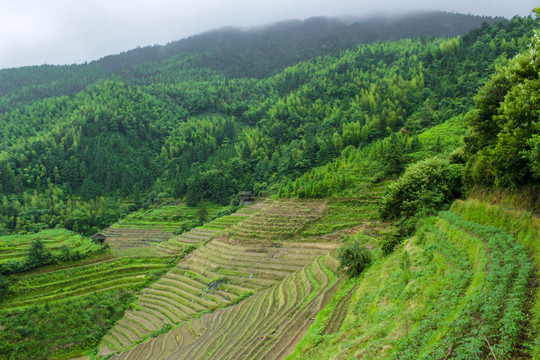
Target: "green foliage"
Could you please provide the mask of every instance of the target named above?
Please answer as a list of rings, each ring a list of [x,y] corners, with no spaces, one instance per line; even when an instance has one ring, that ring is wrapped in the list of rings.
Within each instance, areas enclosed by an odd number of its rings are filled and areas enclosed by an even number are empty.
[[[290,181],[282,185],[278,192],[278,196],[283,197],[314,198],[348,196],[363,196],[370,182],[374,182],[393,174],[399,173],[408,161],[405,155],[417,149],[415,143],[416,138],[406,135],[394,134],[387,138],[375,141],[363,148],[356,149],[351,146],[345,148],[337,159],[323,166],[315,168],[299,177],[294,182]]]
[[[276,190],[270,185],[293,179],[314,167],[327,164],[349,146],[361,147],[399,131],[414,133],[458,115],[470,106],[472,95],[499,57],[510,56],[523,47],[522,38],[531,31],[533,20],[517,18],[511,21],[480,29],[459,40],[407,40],[359,46],[343,52],[338,56],[327,56],[300,63],[266,79],[229,79],[219,75],[190,76],[188,70],[169,79],[160,72],[167,72],[175,61],[153,64],[148,78],[134,79],[136,75],[146,74],[148,67],[126,72],[121,77],[100,81],[72,96],[39,100],[0,115],[0,182],[3,194],[15,194],[25,190],[43,192],[50,184],[87,199],[97,196],[132,197],[137,206],[148,205],[161,194],[183,197],[194,206],[202,197],[224,204],[241,189]],[[379,171],[397,175],[407,161],[402,139],[390,137]],[[298,196],[320,196],[328,189],[308,189]],[[88,231],[97,224],[72,223],[70,228]],[[465,76],[471,68],[481,70],[474,76]]]
[[[170,331],[173,327],[170,323],[165,323],[162,327],[157,330],[156,330],[150,334],[150,337],[155,338],[161,335],[165,334]]]
[[[370,251],[357,240],[353,240],[343,245],[338,249],[337,256],[340,263],[338,270],[350,277],[355,277],[360,275],[372,262],[372,256]]]
[[[395,247],[400,244],[403,239],[401,235],[398,230],[395,229],[387,231],[384,235],[381,241],[381,249],[384,255],[386,256],[394,252]]]
[[[524,151],[524,155],[525,155],[529,162],[532,174],[536,178],[540,178],[540,137],[538,134],[534,134],[527,142],[529,149]]]
[[[2,275],[0,275],[0,303],[8,290],[9,281]]]
[[[89,200],[84,200],[71,194],[71,193],[51,184],[43,192],[33,191],[27,191],[21,194],[3,195],[0,199],[0,235],[3,229],[5,234],[16,233],[35,233],[45,229],[52,229],[58,227],[76,231],[88,236],[92,235],[101,229],[113,223],[119,218],[125,216],[128,212],[133,210],[133,204],[129,204],[120,199],[99,197]]]
[[[282,185],[278,192],[279,197],[336,197],[347,196],[364,197],[370,182],[375,183],[394,174],[399,174],[407,164],[442,154],[450,154],[453,163],[460,163],[464,161],[451,155],[452,151],[463,145],[462,137],[466,134],[467,128],[462,116],[453,118],[442,124],[435,126],[416,136],[400,133],[394,134],[387,138],[375,141],[365,147],[356,149],[349,147],[343,150],[340,157],[324,166],[315,168],[295,180]]]
[[[132,295],[116,290],[97,293],[65,302],[40,304],[10,313],[3,313],[0,317],[2,328],[0,335],[0,357],[7,360],[32,359],[69,358],[83,355],[87,349],[95,346],[108,330],[124,313],[133,299]]]
[[[485,224],[502,229],[511,234],[526,248],[530,258],[536,270],[536,279],[540,278],[540,243],[538,240],[540,237],[540,219],[536,217],[529,211],[509,211],[508,207],[513,206],[511,202],[503,205],[489,204],[475,199],[471,199],[466,201],[456,201],[452,206],[452,212],[459,215],[467,220]],[[534,279],[529,287],[532,305],[528,316],[530,331],[527,341],[522,347],[529,348],[529,352],[535,354],[540,353],[540,288],[533,285]],[[488,199],[491,203],[496,196],[491,195]],[[501,194],[497,194],[497,198],[501,198]],[[517,200],[521,203],[521,199]]]
[[[249,298],[255,294],[256,293],[252,290],[247,290],[245,291],[244,291],[236,298],[232,301],[232,305],[237,304],[246,299]]]
[[[198,207],[197,213],[198,215],[199,223],[202,225],[206,221],[208,214],[207,210],[203,202],[200,202],[197,207]]]
[[[471,132],[466,139],[466,154],[468,158],[466,170],[466,182],[468,186],[481,185],[495,185],[503,187],[518,187],[534,183],[539,179],[538,135],[540,134],[540,95],[540,62],[537,55],[540,50],[540,33],[536,31],[529,49],[511,60],[507,66],[499,70],[482,89],[475,99],[476,105],[475,111],[470,117]]]
[[[394,219],[402,217],[411,217],[419,213],[426,214],[433,213],[448,205],[455,199],[461,195],[462,187],[462,167],[457,164],[449,164],[448,161],[438,158],[430,158],[411,165],[399,179],[399,180],[389,186],[387,193],[383,196],[381,204],[381,216],[385,218]]]
[[[38,267],[49,264],[53,261],[52,255],[49,251],[45,249],[43,242],[39,239],[34,239],[28,251],[27,258],[27,262],[33,267]]]

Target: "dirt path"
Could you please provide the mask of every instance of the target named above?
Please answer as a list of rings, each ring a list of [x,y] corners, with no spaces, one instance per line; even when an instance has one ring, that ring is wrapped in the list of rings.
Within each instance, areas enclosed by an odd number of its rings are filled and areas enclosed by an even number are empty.
[[[351,298],[358,286],[356,285],[352,288],[351,288],[347,295],[341,299],[337,305],[331,318],[328,324],[323,332],[323,335],[332,334],[338,331],[341,326],[347,312],[348,304]]]
[[[314,319],[310,319],[297,331],[295,336],[291,339],[285,348],[281,350],[279,354],[278,353],[274,360],[283,360],[287,357],[293,352],[296,347],[304,337],[312,324]],[[319,304],[317,309],[314,313],[314,317],[323,309],[327,306],[340,287],[345,281],[345,278],[342,277],[335,282],[325,293]]]

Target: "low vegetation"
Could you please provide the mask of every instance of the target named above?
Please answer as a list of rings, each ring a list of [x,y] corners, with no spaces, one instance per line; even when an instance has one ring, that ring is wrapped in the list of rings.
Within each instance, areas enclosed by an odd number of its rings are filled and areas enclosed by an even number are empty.
[[[534,354],[534,345],[538,335],[531,324],[522,320],[529,318],[530,304],[529,298],[533,265],[519,235],[513,235],[505,229],[461,217],[465,209],[471,209],[470,214],[478,214],[477,221],[486,216],[486,212],[479,211],[485,204],[466,202],[453,206],[451,212],[444,212],[423,222],[416,234],[387,258],[380,258],[359,278],[353,278],[346,283],[326,309],[320,313],[303,341],[289,359],[336,358],[366,356],[374,358],[404,359],[454,357],[502,358],[506,357],[515,358]],[[324,332],[336,316],[344,318],[338,332]],[[345,316],[339,307],[347,299]],[[518,219],[508,222],[500,221],[499,226],[506,223],[506,227]],[[507,212],[507,220],[514,217]]]
[[[32,359],[70,359],[80,355],[84,350],[92,348],[112,325],[121,317],[133,299],[133,295],[120,289],[116,289],[103,292],[90,292],[87,296],[69,299],[61,302],[35,302],[30,306],[13,311],[1,311],[0,316],[0,321],[2,328],[0,332],[0,357],[7,360]]]

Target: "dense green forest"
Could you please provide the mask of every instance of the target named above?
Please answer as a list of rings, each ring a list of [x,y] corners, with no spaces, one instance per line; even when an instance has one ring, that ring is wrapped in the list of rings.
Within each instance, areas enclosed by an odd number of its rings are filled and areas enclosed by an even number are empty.
[[[230,304],[271,302],[260,285],[232,284],[232,278],[253,277],[236,269],[189,270],[182,263],[183,256],[203,247],[216,233],[249,244],[259,238],[272,243],[263,252],[279,251],[284,239],[308,244],[322,240],[346,244],[335,252],[341,266],[329,256],[307,266],[287,283],[303,282],[321,290],[344,275],[314,323],[290,358],[338,358],[342,351],[350,357],[365,354],[355,347],[366,338],[377,339],[367,347],[370,358],[456,357],[530,358],[540,350],[540,293],[534,277],[538,269],[537,220],[540,171],[540,36],[537,16],[507,20],[443,13],[425,13],[389,19],[379,18],[348,21],[322,18],[286,22],[252,30],[222,29],[161,46],[140,48],[83,65],[30,67],[0,70],[0,296],[1,358],[68,358],[85,353],[93,357],[114,357],[112,350],[134,356],[138,343],[166,340],[159,336],[182,330],[168,302],[161,311],[176,320],[168,323],[145,317],[130,336],[122,319],[125,311],[139,311],[162,295],[151,294],[141,306],[134,299],[155,282],[161,291],[182,276],[197,300],[194,319]],[[240,190],[277,201],[255,209],[236,207]],[[397,308],[409,300],[421,304],[423,313],[396,318]],[[101,231],[110,238],[106,244],[95,243],[86,237]],[[198,324],[187,330],[199,337],[205,329]],[[379,304],[377,291],[387,294],[388,304]],[[219,288],[219,307],[208,306]],[[190,259],[213,258],[202,250]],[[475,201],[507,203],[493,208]],[[305,304],[320,295],[305,293]],[[515,300],[502,306],[503,293]],[[401,336],[389,340],[394,325]],[[233,249],[220,239],[215,246]],[[445,277],[451,266],[456,274]],[[432,302],[441,293],[441,304]],[[348,330],[338,331],[343,321]],[[468,202],[454,201],[469,196]]]
[[[193,206],[203,198],[226,204],[240,190],[254,190],[260,193],[278,192],[280,186],[315,168],[331,161],[350,145],[361,150],[369,144],[396,133],[388,142],[408,141],[409,147],[398,146],[404,152],[414,151],[417,135],[423,130],[466,112],[473,105],[472,96],[495,69],[529,45],[535,21],[531,18],[516,18],[491,25],[487,23],[460,38],[410,39],[356,46],[337,55],[322,56],[294,65],[273,76],[258,80],[251,78],[231,78],[210,67],[173,71],[174,57],[160,62],[145,62],[128,70],[121,76],[106,76],[77,94],[42,99],[36,94],[35,101],[0,115],[0,183],[2,195],[0,227],[5,232],[25,230],[30,231],[59,225],[89,234],[115,220],[114,215],[129,208],[123,199],[136,208],[166,197],[184,197]],[[384,176],[399,173],[408,162],[395,159],[384,163],[378,171]],[[65,203],[62,210],[49,206],[53,196]],[[149,85],[140,85],[145,73],[151,74]],[[110,211],[99,210],[105,202]],[[50,87],[56,83],[44,77]]]

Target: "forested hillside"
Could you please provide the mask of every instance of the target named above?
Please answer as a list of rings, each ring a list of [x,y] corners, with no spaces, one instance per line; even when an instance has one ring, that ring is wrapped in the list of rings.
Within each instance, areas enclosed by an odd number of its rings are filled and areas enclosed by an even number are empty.
[[[539,104],[540,44],[537,18],[494,19],[444,13],[425,13],[393,18],[339,20],[322,18],[286,22],[252,30],[221,29],[162,46],[142,48],[82,65],[33,67],[0,70],[0,307],[0,357],[8,359],[71,358],[85,354],[93,358],[158,359],[174,358],[311,359],[355,357],[400,359],[429,358],[534,358],[540,351],[540,313],[538,227],[540,164]],[[255,205],[238,207],[238,192],[251,190],[259,198]],[[93,241],[86,237],[101,232]]]
[[[361,148],[374,141],[396,133],[412,139],[423,129],[443,122],[462,113],[472,106],[472,96],[498,65],[527,47],[535,20],[517,18],[490,26],[486,24],[460,38],[442,39],[410,39],[357,46],[336,56],[319,57],[293,66],[274,76],[260,80],[212,75],[209,69],[174,71],[167,61],[156,68],[156,62],[132,69],[129,77],[101,80],[76,95],[41,99],[0,115],[0,183],[3,195],[1,220],[4,231],[28,229],[31,223],[41,223],[40,227],[53,227],[62,221],[71,230],[75,221],[70,208],[62,214],[42,210],[52,192],[84,203],[98,196],[116,199],[129,198],[139,206],[167,196],[185,197],[189,204],[197,204],[202,197],[226,204],[239,190],[276,191],[280,183],[294,179],[312,168],[331,161],[350,145]],[[152,79],[150,85],[137,85],[141,78],[137,72],[146,70],[163,77]],[[97,227],[103,226],[103,221],[93,220],[78,225],[78,229]],[[401,169],[385,169],[386,173],[397,173]]]
[[[321,17],[308,19],[304,21],[290,21],[249,29],[224,28],[197,35],[165,45],[141,48],[80,65],[27,67],[18,69],[8,69],[0,71],[0,111],[3,112],[18,105],[30,103],[40,98],[75,94],[94,82],[114,75],[125,81],[148,85],[156,81],[167,82],[189,79],[199,80],[217,74],[235,78],[264,78],[275,74],[287,67],[314,57],[334,54],[362,43],[420,37],[452,37],[460,35],[480,26],[484,21],[489,23],[503,19],[437,12],[392,16],[384,16],[343,20]]]

